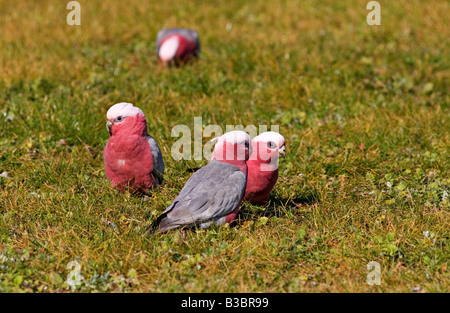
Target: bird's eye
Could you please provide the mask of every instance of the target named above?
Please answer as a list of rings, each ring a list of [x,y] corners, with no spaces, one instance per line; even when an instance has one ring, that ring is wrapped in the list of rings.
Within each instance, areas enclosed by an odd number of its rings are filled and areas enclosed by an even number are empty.
[[[271,149],[273,149],[277,147],[277,146],[274,142],[270,141],[268,143],[267,141],[267,146]]]
[[[116,119],[118,122],[119,120],[119,122],[123,120],[123,117],[122,116],[118,116]]]
[[[245,141],[244,144],[247,149],[249,146],[249,142],[247,141]]]

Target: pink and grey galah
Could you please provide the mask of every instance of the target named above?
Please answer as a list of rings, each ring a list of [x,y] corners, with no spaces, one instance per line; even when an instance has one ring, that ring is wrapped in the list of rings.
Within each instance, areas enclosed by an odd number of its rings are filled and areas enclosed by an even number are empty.
[[[173,202],[158,218],[156,222],[161,232],[184,226],[192,227],[205,228],[213,224],[218,225],[230,222],[235,219],[241,204],[245,191],[247,180],[247,167],[246,163],[251,153],[250,137],[247,133],[240,131],[232,131],[212,140],[217,140],[212,155],[211,161],[192,175]]]
[[[200,52],[200,46],[198,33],[194,30],[179,28],[172,28],[168,29],[164,29],[159,31],[157,35],[156,46],[156,54],[159,60],[160,66],[164,63],[172,64],[177,66],[183,63],[186,63],[195,57],[198,57]]]
[[[162,154],[160,149],[154,138],[147,133],[147,125],[145,116],[142,110],[130,103],[121,102],[114,105],[107,111],[107,122],[106,126],[110,136],[109,140],[103,152],[105,165],[106,177],[111,180],[111,186],[122,191],[128,188],[134,192],[145,192],[162,182],[164,171],[164,164]]]
[[[244,199],[256,204],[265,204],[268,200],[270,192],[276,183],[278,178],[278,165],[279,157],[285,157],[285,140],[283,136],[275,132],[264,132],[254,138],[252,142],[253,153],[247,163],[248,167],[248,174],[247,185]]]

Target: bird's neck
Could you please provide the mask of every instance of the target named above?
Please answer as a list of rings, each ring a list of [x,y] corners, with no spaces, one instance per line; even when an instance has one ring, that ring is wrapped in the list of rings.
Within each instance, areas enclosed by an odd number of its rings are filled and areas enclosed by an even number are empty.
[[[248,168],[245,159],[244,161],[240,160],[221,160],[220,162],[229,164],[233,165],[237,167],[247,176],[248,172]]]

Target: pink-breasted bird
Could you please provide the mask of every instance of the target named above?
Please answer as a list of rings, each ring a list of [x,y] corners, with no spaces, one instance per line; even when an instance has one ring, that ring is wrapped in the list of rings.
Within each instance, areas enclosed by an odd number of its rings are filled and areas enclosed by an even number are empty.
[[[192,175],[173,202],[156,220],[156,224],[161,232],[184,226],[205,228],[213,224],[219,225],[230,222],[236,217],[245,192],[247,177],[247,167],[246,163],[251,153],[250,137],[247,133],[240,131],[232,131],[218,137],[212,155],[211,161]]]
[[[107,112],[107,121],[106,125],[110,138],[103,152],[105,164],[106,177],[111,180],[111,186],[122,191],[129,187],[131,191],[146,192],[151,188],[161,183],[164,172],[164,164],[162,154],[160,149],[154,138],[147,133],[147,125],[145,116],[142,110],[130,103],[117,103],[110,108]]]
[[[198,57],[200,52],[200,46],[198,33],[194,30],[179,28],[172,28],[168,29],[164,29],[159,31],[157,35],[156,46],[156,54],[159,60],[159,66],[166,62],[170,65],[174,64],[174,65],[178,66],[183,63],[186,63],[195,57]]]
[[[256,204],[265,204],[268,200],[270,191],[272,190],[278,179],[278,165],[279,157],[285,157],[285,140],[283,136],[275,132],[264,132],[254,138],[252,142],[253,153],[247,163],[248,167],[248,174],[247,185],[244,199]]]

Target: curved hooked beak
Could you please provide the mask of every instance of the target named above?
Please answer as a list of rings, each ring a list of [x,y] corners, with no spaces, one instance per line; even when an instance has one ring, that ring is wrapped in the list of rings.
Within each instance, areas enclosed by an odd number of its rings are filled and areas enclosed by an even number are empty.
[[[108,132],[110,136],[112,135],[112,131],[113,121],[112,123],[109,119],[106,123],[106,127]]]
[[[278,148],[279,156],[281,157],[285,157],[286,152],[285,150],[285,146],[283,145],[279,150]]]

